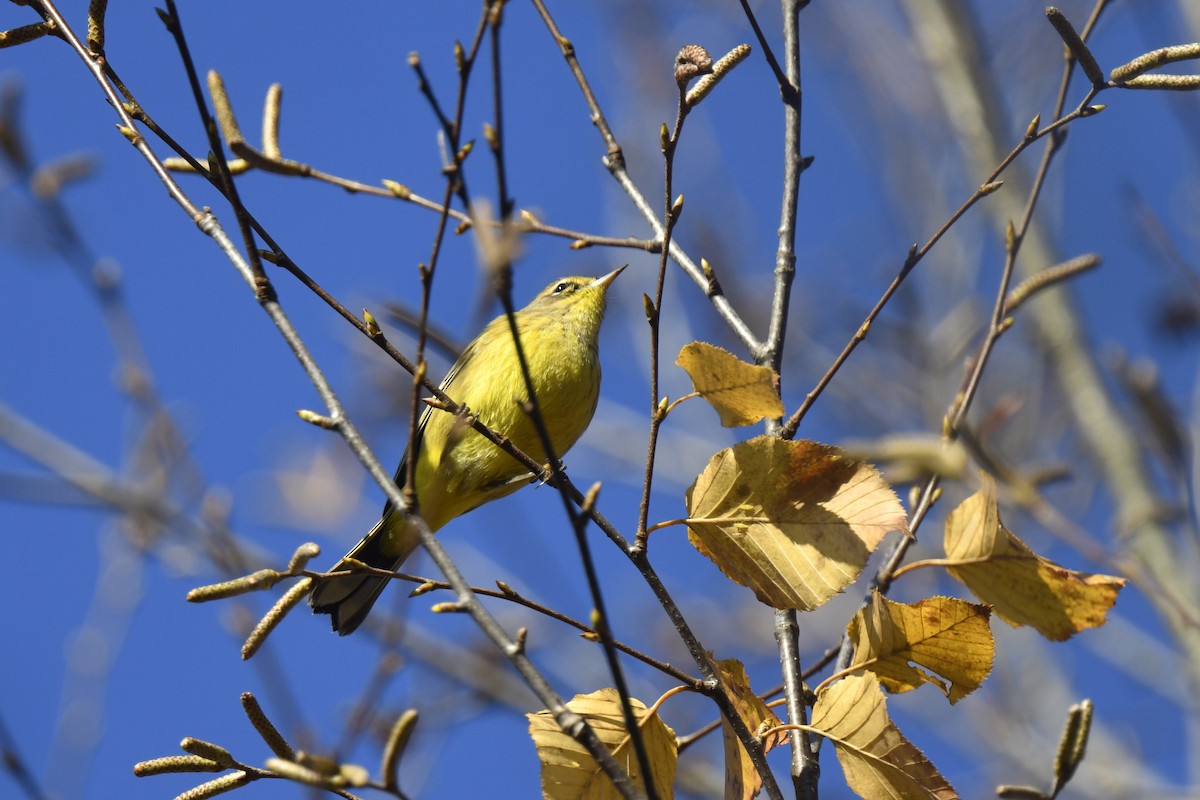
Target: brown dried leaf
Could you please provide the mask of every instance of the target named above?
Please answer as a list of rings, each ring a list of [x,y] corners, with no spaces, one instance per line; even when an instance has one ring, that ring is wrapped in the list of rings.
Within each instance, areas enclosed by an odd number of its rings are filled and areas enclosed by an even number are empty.
[[[835,682],[820,694],[813,708],[811,726],[832,740],[849,787],[866,800],[895,800],[900,797],[927,800],[953,800],[958,795],[920,750],[905,738],[888,717],[885,698],[878,680],[872,673],[849,676]]]
[[[1014,626],[1031,625],[1049,640],[1062,641],[1085,629],[1103,624],[1125,580],[1119,577],[1069,570],[1035,554],[1018,538],[1004,527],[999,515],[994,478],[983,472],[981,489],[963,502],[946,517],[944,544],[947,560],[970,562],[948,567],[949,573],[965,584],[980,600],[991,605],[999,617]]]
[[[752,732],[776,727],[782,724],[775,714],[751,688],[742,663],[734,658],[715,662],[722,682],[737,712]],[[762,786],[761,777],[742,744],[727,721],[722,720],[722,724],[725,758],[725,800],[749,800],[758,794]],[[763,754],[787,740],[787,732],[778,732],[763,739]]]
[[[580,743],[561,730],[549,710],[526,715],[530,722],[529,730],[542,765],[541,774],[543,796],[549,800],[615,800],[621,797],[611,781]],[[619,695],[615,689],[605,688],[587,695],[576,695],[566,706],[584,717],[597,735],[640,788],[644,786],[631,739],[626,729]],[[630,699],[653,770],[654,787],[658,797],[667,800],[673,797],[673,783],[677,759],[677,745],[674,731],[663,723],[656,713],[650,713],[642,702]]]
[[[771,368],[746,363],[725,350],[703,342],[692,342],[681,349],[676,364],[683,368],[692,380],[695,391],[708,401],[718,413],[724,427],[741,427],[755,424],[765,418],[774,418],[782,416],[784,409],[779,396],[779,377]]]
[[[990,672],[994,656],[994,643],[989,624],[990,608],[950,597],[931,597],[912,604],[894,602],[873,591],[871,603],[855,615],[847,629],[847,635],[856,647],[850,667],[859,666],[875,674],[889,692],[900,693],[916,689],[923,683],[935,684],[953,704],[977,688]],[[921,667],[948,679],[948,685]]]
[[[687,492],[689,541],[734,581],[753,590],[760,601],[774,608],[808,610],[818,607],[855,580],[886,532],[897,530],[907,533],[906,515],[893,491],[872,466],[849,457],[835,447],[808,441],[789,441],[762,435],[717,453]]]

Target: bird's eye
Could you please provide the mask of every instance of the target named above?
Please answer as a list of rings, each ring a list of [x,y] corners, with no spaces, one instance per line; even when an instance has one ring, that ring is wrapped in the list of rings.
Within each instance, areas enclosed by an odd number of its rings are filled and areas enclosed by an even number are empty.
[[[561,282],[553,289],[553,294],[559,294],[565,291],[569,288],[570,284],[567,282]]]

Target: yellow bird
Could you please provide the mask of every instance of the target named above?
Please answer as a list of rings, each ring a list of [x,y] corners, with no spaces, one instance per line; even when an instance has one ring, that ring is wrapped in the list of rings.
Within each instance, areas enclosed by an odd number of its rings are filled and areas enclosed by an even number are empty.
[[[597,339],[606,304],[606,290],[624,266],[600,278],[568,277],[554,281],[514,316],[537,400],[556,455],[563,455],[587,429],[597,405],[601,376]],[[414,485],[419,512],[432,531],[481,505],[515,492],[532,477],[523,465],[448,412],[426,408],[417,429]],[[503,315],[494,320],[467,346],[440,386],[455,401],[464,405],[490,428],[508,437],[516,447],[543,464],[548,459],[532,421],[521,408],[527,396],[508,319]],[[319,582],[309,599],[315,613],[331,614],[333,629],[343,636],[357,629],[390,579],[366,574],[355,574]],[[420,542],[415,529],[388,503],[378,524],[345,556],[384,570],[396,571]],[[396,472],[395,482],[402,485],[407,453]],[[343,559],[333,571],[353,570]]]

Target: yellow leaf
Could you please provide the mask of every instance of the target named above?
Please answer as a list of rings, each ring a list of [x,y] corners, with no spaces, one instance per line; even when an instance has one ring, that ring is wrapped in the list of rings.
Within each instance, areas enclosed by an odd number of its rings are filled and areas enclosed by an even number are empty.
[[[691,378],[695,391],[707,400],[719,414],[721,424],[726,427],[739,427],[752,425],[767,417],[773,418],[782,416],[784,409],[779,396],[779,377],[771,368],[746,363],[725,350],[703,342],[692,342],[682,348],[676,362]]]
[[[989,674],[994,656],[994,644],[989,625],[990,611],[987,607],[948,597],[930,597],[913,604],[900,604],[873,591],[870,604],[855,615],[847,629],[847,636],[856,645],[851,667],[859,666],[875,674],[887,690],[893,693],[909,692],[925,682],[937,685],[953,704],[976,688]],[[948,685],[920,667],[926,668],[948,680]]]
[[[894,800],[898,798],[928,800],[954,800],[956,792],[918,748],[908,741],[890,719],[886,709],[886,701],[878,680],[874,675],[867,673],[862,675],[851,675],[835,682],[820,694],[813,708],[811,726],[832,740],[849,787],[865,800]]]
[[[872,466],[849,457],[834,447],[809,441],[789,441],[762,435],[717,453],[687,492],[689,541],[734,581],[753,590],[760,601],[774,608],[808,610],[818,607],[857,578],[870,555],[888,531],[907,531],[906,515],[893,491]]]
[[[946,517],[944,544],[947,560],[970,562],[948,567],[949,573],[965,584],[980,600],[993,606],[997,615],[1013,626],[1030,625],[1049,640],[1062,641],[1084,629],[1101,625],[1125,582],[1124,578],[1079,572],[1064,568],[1032,552],[1020,539],[1004,528],[999,516],[995,483],[990,475],[982,473],[982,488],[963,502]]]
[[[550,711],[526,715],[530,722],[529,732],[535,744],[542,765],[541,774],[543,796],[549,800],[616,800],[620,795],[611,781],[580,743],[560,729]],[[566,704],[568,708],[584,717],[600,739],[639,787],[644,787],[632,741],[626,728],[619,694],[611,687],[586,695],[577,695]],[[677,745],[674,731],[664,724],[655,712],[651,714],[643,703],[631,698],[631,704],[651,763],[655,791],[658,797],[667,800],[673,797],[673,783],[677,759]]]
[[[734,658],[715,662],[722,682],[738,714],[745,722],[751,732],[777,727],[781,724],[779,719],[759,696],[752,691],[742,663]],[[762,785],[761,777],[742,744],[727,721],[722,720],[725,760],[725,800],[749,800],[759,793]],[[787,739],[787,732],[778,732],[762,740],[764,754]]]

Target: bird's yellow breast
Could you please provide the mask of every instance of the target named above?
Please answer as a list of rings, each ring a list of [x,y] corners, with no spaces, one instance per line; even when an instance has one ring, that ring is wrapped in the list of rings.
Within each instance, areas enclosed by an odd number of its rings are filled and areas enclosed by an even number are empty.
[[[589,424],[597,405],[601,374],[594,328],[579,325],[570,313],[536,314],[526,310],[518,317],[522,344],[539,407],[556,454],[561,456],[578,440]],[[529,473],[524,466],[449,413],[431,409],[425,422],[417,461],[415,486],[422,515],[434,530],[474,507],[506,495],[524,485],[518,478]],[[543,464],[548,459],[531,418],[523,407],[528,397],[507,318],[494,320],[463,355],[443,387],[454,400],[467,406],[485,425],[509,438],[515,446]]]

